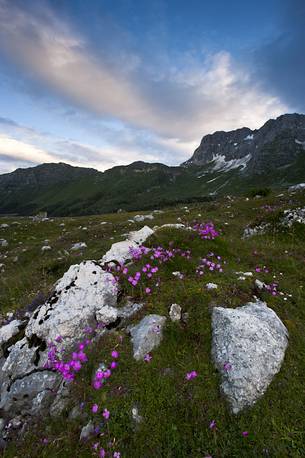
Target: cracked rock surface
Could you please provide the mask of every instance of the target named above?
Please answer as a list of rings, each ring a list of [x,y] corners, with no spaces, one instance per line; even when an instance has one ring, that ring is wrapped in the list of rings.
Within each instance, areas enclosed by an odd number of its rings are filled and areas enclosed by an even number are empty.
[[[246,407],[252,406],[265,392],[274,377],[280,370],[288,343],[288,331],[275,312],[263,302],[257,301],[235,309],[218,307],[213,308],[212,321],[212,354],[216,367],[220,371],[222,379],[221,388],[232,409],[233,413],[237,413]]]

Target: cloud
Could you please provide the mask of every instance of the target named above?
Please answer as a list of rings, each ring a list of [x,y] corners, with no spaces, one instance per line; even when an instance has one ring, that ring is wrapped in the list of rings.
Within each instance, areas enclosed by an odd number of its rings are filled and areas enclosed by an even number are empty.
[[[0,133],[0,153],[1,155],[24,161],[35,163],[44,162],[50,162],[54,161],[54,157],[47,152],[35,146],[15,139],[4,135]]]
[[[7,118],[4,119],[0,118],[0,173],[11,171],[18,167],[31,166],[37,165],[41,163],[60,162],[65,162],[73,166],[88,167],[93,167],[102,171],[117,165],[126,165],[132,162],[141,160],[149,162],[158,162],[160,147],[158,141],[150,139],[146,141],[148,142],[146,149],[144,137],[141,141],[141,146],[137,145],[136,140],[132,142],[133,134],[127,129],[124,134],[119,137],[117,143],[113,142],[97,145],[81,142],[71,139],[67,139],[40,132],[19,124],[14,121]]]
[[[172,146],[168,150],[168,159],[172,161],[170,154],[180,155],[184,148],[193,148],[194,142],[198,143],[203,135],[218,130],[228,130],[246,125],[253,128],[260,127],[267,119],[288,111],[289,107],[276,96],[271,96],[252,80],[249,73],[235,61],[228,52],[222,51],[212,55],[181,55],[178,64],[164,61],[162,68],[152,67],[140,57],[132,56],[133,64],[124,68],[118,61],[114,67],[101,55],[97,56],[83,37],[62,21],[49,8],[39,9],[39,14],[20,8],[5,0],[0,0],[0,45],[9,57],[18,63],[24,70],[29,79],[43,84],[58,97],[104,120],[119,120],[131,129],[145,131],[154,138],[155,144]],[[187,150],[182,160],[186,159],[192,154],[193,150]],[[98,45],[107,47],[107,42]]]

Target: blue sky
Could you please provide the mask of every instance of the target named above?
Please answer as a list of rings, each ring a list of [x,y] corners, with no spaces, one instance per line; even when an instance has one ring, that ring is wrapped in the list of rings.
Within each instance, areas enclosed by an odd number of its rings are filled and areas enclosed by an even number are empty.
[[[197,0],[0,0],[0,173],[9,172],[18,167],[28,167],[44,162],[65,162],[78,166],[93,167],[103,170],[119,164],[126,164],[139,160],[177,165],[190,157],[203,135],[219,130],[229,130],[245,126],[257,128],[270,118],[288,112],[305,112],[305,2],[301,0],[211,1]]]

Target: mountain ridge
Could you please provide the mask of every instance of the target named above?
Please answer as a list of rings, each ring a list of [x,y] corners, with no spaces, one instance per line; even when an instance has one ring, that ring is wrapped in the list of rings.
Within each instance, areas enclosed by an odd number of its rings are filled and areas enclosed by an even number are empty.
[[[76,167],[63,163],[42,164],[35,167],[17,169],[11,173],[0,175],[0,213],[28,215],[41,211],[46,211],[51,215],[78,215],[114,212],[120,209],[131,211],[157,208],[183,202],[210,200],[224,194],[244,194],[257,187],[282,188],[305,181],[305,115],[297,114],[286,114],[265,123],[260,129],[252,130],[246,127],[227,132],[218,131],[203,137],[200,144],[190,159],[179,166],[170,166],[160,163],[147,163],[143,161],[136,161],[127,165],[115,166],[103,172],[90,168]]]

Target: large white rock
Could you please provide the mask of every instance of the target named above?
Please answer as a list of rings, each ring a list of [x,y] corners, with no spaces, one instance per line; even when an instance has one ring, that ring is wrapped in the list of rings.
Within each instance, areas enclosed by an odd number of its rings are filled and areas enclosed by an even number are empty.
[[[133,355],[136,360],[143,359],[145,355],[159,345],[162,339],[162,331],[166,320],[165,316],[156,315],[152,314],[145,317],[136,325],[130,328],[130,333],[132,337],[133,349]]]
[[[125,263],[130,260],[131,260],[132,255],[131,257],[130,249],[133,248],[137,248],[138,244],[132,241],[128,240],[125,240],[112,244],[111,248],[107,252],[101,259],[101,263],[107,263],[112,262]]]
[[[149,226],[145,226],[138,231],[132,231],[129,235],[127,240],[122,241],[112,244],[110,250],[105,254],[101,260],[102,263],[108,263],[114,261],[120,263],[125,263],[131,259],[131,255],[130,250],[132,248],[137,248],[139,244],[143,244],[147,239],[147,238],[153,234],[153,230],[148,227]]]
[[[54,293],[51,298],[36,311],[31,318],[26,329],[26,336],[29,337],[35,335],[44,340],[53,340],[59,335],[68,340],[79,339],[80,331],[88,326],[92,326],[96,321],[96,314],[106,306],[115,306],[117,298],[117,287],[114,281],[112,274],[106,272],[96,263],[92,261],[87,261],[77,265],[72,265],[59,282],[57,282]]]
[[[143,227],[143,228],[137,231],[133,231],[129,233],[128,237],[128,241],[129,240],[138,244],[143,244],[154,232],[150,227],[146,226]]]
[[[213,308],[212,321],[212,354],[216,367],[220,371],[222,378],[221,388],[230,403],[233,413],[237,413],[244,408],[251,406],[263,395],[274,376],[279,371],[284,358],[286,348],[288,344],[288,331],[274,311],[267,307],[266,303],[259,301],[234,309],[218,307]]]

